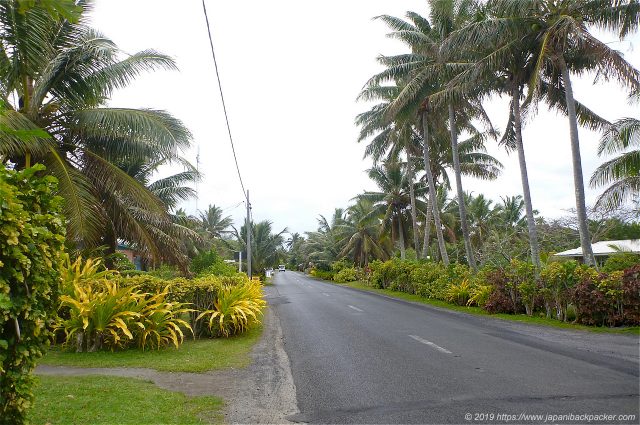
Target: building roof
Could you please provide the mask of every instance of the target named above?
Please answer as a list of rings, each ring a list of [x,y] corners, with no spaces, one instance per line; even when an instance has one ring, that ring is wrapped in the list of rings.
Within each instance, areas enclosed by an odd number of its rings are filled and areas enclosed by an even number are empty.
[[[610,255],[619,252],[627,252],[640,253],[640,239],[634,239],[630,240],[620,240],[602,241],[591,244],[594,256],[599,256]],[[577,248],[557,253],[554,256],[571,257],[582,257],[582,247]]]

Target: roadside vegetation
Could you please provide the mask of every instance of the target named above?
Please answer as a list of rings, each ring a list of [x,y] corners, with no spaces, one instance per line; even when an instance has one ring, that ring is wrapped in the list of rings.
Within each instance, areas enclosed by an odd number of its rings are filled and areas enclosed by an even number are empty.
[[[245,251],[244,228],[236,230],[231,219],[216,205],[188,216],[178,205],[196,195],[192,185],[203,177],[184,156],[193,143],[190,131],[170,113],[151,108],[113,108],[107,103],[114,92],[131,84],[143,73],[178,68],[172,58],[151,49],[128,53],[88,25],[93,2],[0,0],[0,162],[0,267],[0,424],[22,424],[37,405],[32,421],[44,423],[130,422],[135,423],[181,422],[198,423],[198,409],[218,410],[219,400],[188,400],[180,395],[151,388],[151,384],[108,378],[43,378],[34,399],[32,370],[49,347],[53,350],[48,363],[105,367],[149,367],[164,371],[200,371],[248,365],[250,349],[261,333],[260,322],[265,306],[259,274],[282,254],[283,235],[272,231],[270,221],[252,223],[254,280],[227,263],[235,251]],[[65,381],[77,396],[64,397],[55,383]],[[185,405],[183,416],[174,416],[174,406]],[[170,164],[174,174],[159,174]],[[163,401],[145,409],[155,399]],[[107,400],[105,393],[116,394]]]
[[[324,279],[380,290],[399,292],[431,302],[495,314],[522,315],[530,320],[604,327],[632,327],[640,324],[638,299],[640,256],[622,251],[597,264],[591,246],[595,241],[640,239],[638,168],[638,118],[621,118],[612,124],[576,98],[572,84],[574,76],[597,77],[606,73],[635,103],[640,89],[640,73],[622,55],[593,35],[601,31],[623,39],[637,31],[640,11],[634,2],[588,1],[428,1],[428,15],[410,11],[403,18],[385,15],[375,18],[389,26],[389,37],[400,41],[406,47],[394,55],[378,57],[382,70],[366,82],[359,99],[369,105],[355,120],[361,131],[357,142],[366,143],[365,155],[374,162],[367,173],[377,189],[357,194],[346,208],[336,208],[331,217],[319,216],[317,231],[292,235],[288,243],[289,265]],[[544,218],[533,207],[530,190],[522,129],[523,125],[536,125],[535,113],[540,108],[549,108],[566,117],[571,131],[565,137],[571,148],[572,183],[576,194],[575,209],[560,219]],[[464,190],[463,178],[495,180],[505,167],[485,149],[493,142],[518,155],[522,193],[501,196],[499,202]],[[597,155],[618,155],[602,164],[590,180],[591,186],[605,189],[593,207],[586,206],[578,126],[602,133]],[[482,105],[500,96],[510,100],[502,133],[489,118]],[[582,247],[581,263],[552,255],[575,247]]]

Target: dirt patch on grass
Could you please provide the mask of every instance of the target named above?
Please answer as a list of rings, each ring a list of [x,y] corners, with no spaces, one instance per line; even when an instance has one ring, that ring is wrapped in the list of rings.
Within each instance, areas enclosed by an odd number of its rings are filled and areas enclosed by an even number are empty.
[[[212,395],[222,397],[226,404],[225,413],[226,423],[287,423],[286,416],[298,413],[295,387],[291,373],[289,360],[283,346],[283,338],[278,316],[270,309],[265,312],[263,334],[251,353],[252,363],[249,367],[242,369],[230,369],[201,373],[161,372],[144,368],[84,368],[42,365],[37,367],[36,374],[48,375],[76,376],[93,375],[105,375],[138,378],[152,381],[159,387],[191,396]],[[270,297],[270,288],[266,288],[267,301]]]

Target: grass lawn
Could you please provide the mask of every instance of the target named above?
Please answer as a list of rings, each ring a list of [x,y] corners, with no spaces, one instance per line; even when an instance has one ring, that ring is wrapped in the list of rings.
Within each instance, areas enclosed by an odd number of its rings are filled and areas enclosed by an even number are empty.
[[[182,394],[168,391],[157,387],[152,383],[138,379],[100,376],[65,377],[61,376],[39,376],[35,391],[35,405],[29,414],[29,421],[34,424],[68,425],[73,424],[204,424],[224,422],[221,410],[223,403],[221,399],[214,397],[187,397]]]
[[[200,372],[231,367],[239,368],[248,366],[250,362],[250,351],[262,333],[262,326],[257,326],[246,333],[229,338],[187,340],[177,349],[170,347],[165,349],[144,351],[131,349],[127,351],[83,353],[68,352],[56,347],[51,350],[40,360],[38,364],[71,366],[80,367],[141,367],[170,372]]]
[[[428,299],[412,294],[386,289],[381,289],[373,288],[361,282],[350,282],[342,285],[358,289],[381,294],[405,300],[434,306],[446,309],[458,311],[471,314],[491,317],[506,320],[554,327],[575,330],[584,330],[592,332],[624,333],[640,335],[640,327],[615,328],[599,327],[594,327],[563,322],[556,320],[538,316],[530,317],[524,314],[490,314],[479,307],[471,307],[461,306],[438,300]],[[326,281],[331,283],[335,282]]]

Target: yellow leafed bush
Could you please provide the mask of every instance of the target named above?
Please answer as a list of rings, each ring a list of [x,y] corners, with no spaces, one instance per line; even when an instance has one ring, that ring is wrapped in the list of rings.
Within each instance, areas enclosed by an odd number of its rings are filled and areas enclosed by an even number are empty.
[[[217,298],[214,303],[214,308],[202,312],[197,318],[197,320],[207,317],[209,327],[213,332],[214,328],[221,335],[226,337],[247,330],[254,323],[259,323],[258,316],[262,315],[266,302],[263,298],[262,290],[259,281],[251,280],[247,279],[244,283],[238,284],[224,284],[219,290]]]
[[[459,284],[452,283],[449,287],[447,293],[447,300],[455,303],[461,305],[465,305],[468,301],[471,295],[472,288],[470,283],[468,279],[463,279]]]

